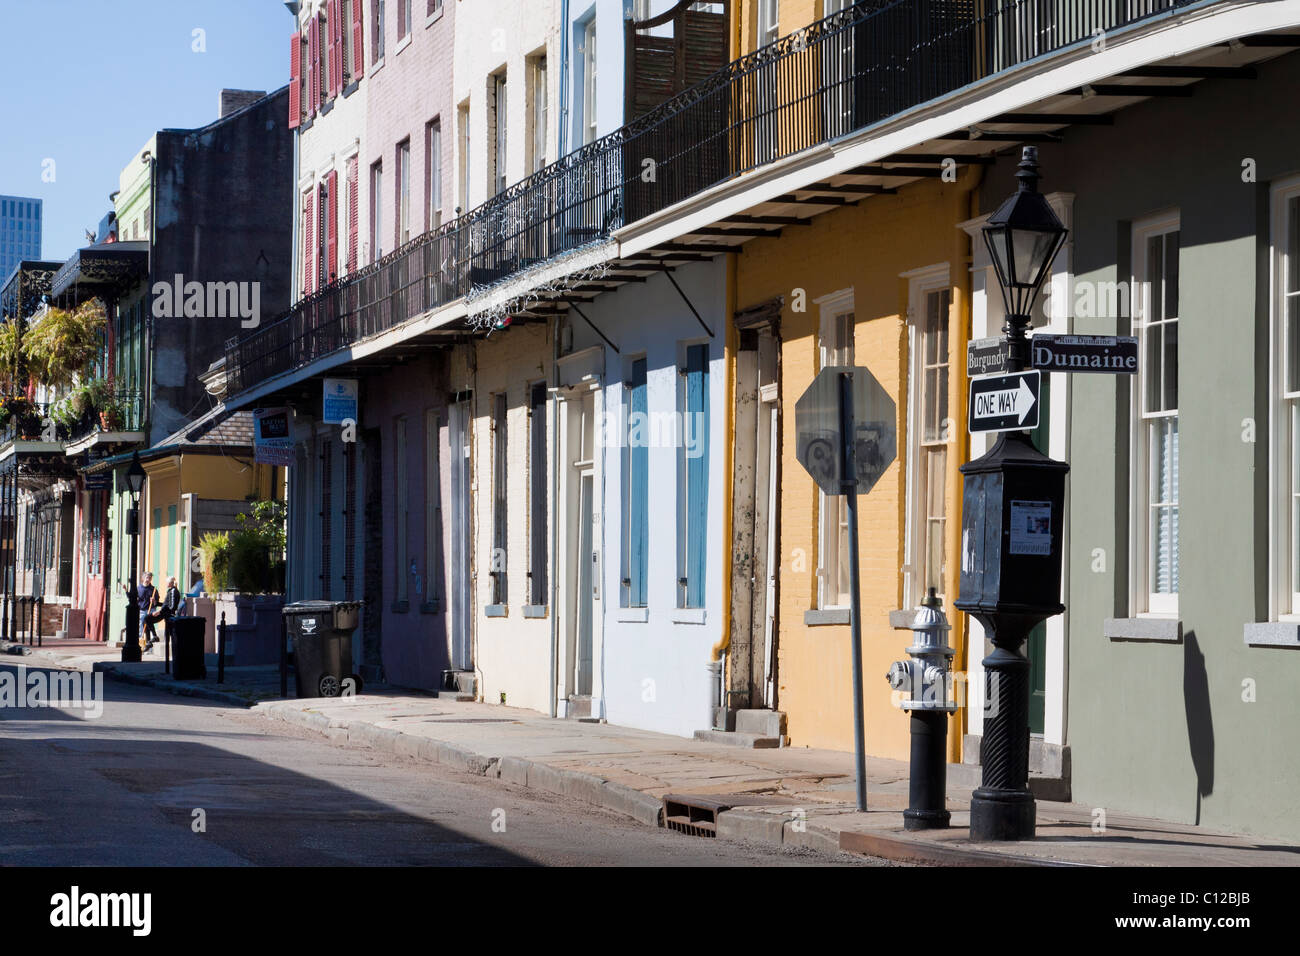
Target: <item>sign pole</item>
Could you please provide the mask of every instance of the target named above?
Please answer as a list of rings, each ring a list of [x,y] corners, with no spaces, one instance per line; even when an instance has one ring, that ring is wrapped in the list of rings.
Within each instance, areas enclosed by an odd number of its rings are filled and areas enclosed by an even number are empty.
[[[860,577],[858,543],[857,480],[854,443],[855,429],[853,409],[853,373],[840,373],[840,425],[842,441],[842,488],[846,498],[849,540],[851,653],[854,718],[856,791],[858,811],[867,811],[863,702],[861,634]]]

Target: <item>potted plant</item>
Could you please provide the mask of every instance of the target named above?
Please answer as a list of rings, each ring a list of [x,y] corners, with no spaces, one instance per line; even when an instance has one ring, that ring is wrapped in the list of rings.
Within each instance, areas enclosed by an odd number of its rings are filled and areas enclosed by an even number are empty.
[[[99,411],[99,418],[101,429],[106,432],[119,431],[124,427],[124,412],[121,404],[113,399],[103,404]]]

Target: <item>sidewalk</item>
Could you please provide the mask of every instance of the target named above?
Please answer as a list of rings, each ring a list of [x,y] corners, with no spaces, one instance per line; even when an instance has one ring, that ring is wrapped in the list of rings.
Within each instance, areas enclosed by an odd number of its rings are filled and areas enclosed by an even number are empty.
[[[1038,840],[1011,844],[972,844],[968,837],[970,791],[979,783],[970,768],[949,767],[948,803],[953,825],[945,831],[906,832],[901,824],[908,797],[908,765],[904,762],[868,757],[868,813],[856,812],[851,753],[800,748],[749,750],[605,724],[555,720],[528,710],[490,704],[461,702],[429,695],[383,692],[346,698],[262,702],[252,712],[315,730],[337,742],[370,747],[562,795],[613,810],[653,826],[664,826],[664,796],[686,795],[708,821],[708,804],[723,808],[716,816],[717,837],[815,846],[821,849],[866,853],[904,862],[953,865],[1300,866],[1300,848],[1106,810],[1105,830],[1093,832],[1094,807],[1038,801]]]

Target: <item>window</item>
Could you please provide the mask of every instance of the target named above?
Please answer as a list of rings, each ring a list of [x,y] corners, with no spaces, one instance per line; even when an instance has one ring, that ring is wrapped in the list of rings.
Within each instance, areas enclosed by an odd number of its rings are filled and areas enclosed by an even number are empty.
[[[915,607],[931,586],[941,598],[945,594],[946,484],[949,432],[949,311],[951,291],[947,286],[949,272],[943,268],[942,275],[914,285],[911,308],[909,405],[910,409],[908,464],[907,590],[904,607]]]
[[[442,221],[442,159],[441,126],[439,118],[426,124],[426,231],[438,228]]]
[[[819,491],[819,534],[818,607],[822,609],[848,607],[850,603],[850,573],[847,498],[841,495],[829,496]],[[820,307],[819,368],[831,366],[850,366],[854,364],[854,328],[855,318],[852,289],[815,300]]]
[[[409,138],[398,144],[397,151],[397,194],[396,225],[397,231],[395,249],[404,245],[410,240],[410,142]]]
[[[545,382],[535,382],[530,386],[528,412],[529,420],[529,603],[539,606],[548,604],[548,554],[547,550],[548,492],[547,387]]]
[[[761,47],[773,42],[779,37],[779,27],[778,12],[779,0],[758,0],[758,30],[757,45]]]
[[[371,27],[372,45],[372,63],[377,63],[384,58],[385,0],[372,0],[372,23]]]
[[[506,73],[502,72],[492,77],[492,110],[494,131],[493,160],[493,185],[494,193],[503,192],[507,185],[507,124],[508,114]]]
[[[1271,453],[1273,572],[1274,616],[1300,616],[1300,429],[1300,177],[1276,185],[1273,197],[1273,321],[1271,346],[1273,394]]]
[[[507,603],[507,526],[508,504],[507,479],[508,443],[507,420],[507,397],[505,393],[499,393],[492,396],[492,417],[491,424],[493,447],[493,549],[490,565],[490,572],[492,587],[492,605],[503,605]]]
[[[332,92],[329,54],[332,49],[329,31],[330,25],[327,21],[325,16],[322,12],[318,17],[318,36],[325,41],[316,43],[316,85],[320,88],[315,92],[317,106],[323,102]]]
[[[443,4],[443,0],[427,0],[427,16],[432,17],[438,15],[442,12]]]
[[[533,58],[530,71],[530,120],[532,127],[532,134],[530,145],[529,170],[534,173],[546,166],[547,148],[548,120],[547,61],[545,55],[540,55]]]
[[[357,268],[358,260],[359,208],[360,203],[359,190],[359,158],[355,156],[348,159],[346,167],[348,232],[346,258],[346,270],[349,274]]]
[[[1175,217],[1136,226],[1134,233],[1134,328],[1138,335],[1141,358],[1136,383],[1131,500],[1133,504],[1131,538],[1134,610],[1139,613],[1177,614],[1179,544],[1178,397],[1179,223]]]
[[[371,194],[370,198],[371,232],[371,262],[378,261],[383,255],[383,245],[382,241],[383,231],[383,174],[381,161],[372,165],[371,172]]]
[[[340,10],[339,41],[342,45],[340,57],[343,84],[349,82],[357,76],[357,71],[354,63],[355,45],[351,26],[354,22],[353,4],[363,2],[363,0],[341,0],[339,6]]]
[[[678,558],[679,608],[700,608],[704,607],[707,560],[708,439],[709,433],[708,343],[686,346],[679,402],[681,412],[678,502],[679,506],[679,554]]]
[[[398,11],[399,15],[398,28],[398,39],[400,40],[406,37],[411,32],[412,10],[412,0],[398,0]]]
[[[470,181],[470,157],[471,153],[470,128],[470,117],[469,104],[458,107],[458,136],[460,149],[459,166],[459,203],[456,211],[457,215],[469,209]]]
[[[596,21],[593,15],[584,28],[583,43],[581,52],[583,57],[583,137],[582,141],[584,145],[597,139],[597,64]]]
[[[647,607],[649,497],[648,484],[649,423],[647,405],[647,359],[643,357],[631,361],[629,377],[623,388],[625,429],[623,460],[623,490],[622,607]]]
[[[394,468],[395,486],[394,511],[395,601],[404,602],[408,600],[408,560],[409,510],[407,460],[407,416],[397,416],[394,420]]]

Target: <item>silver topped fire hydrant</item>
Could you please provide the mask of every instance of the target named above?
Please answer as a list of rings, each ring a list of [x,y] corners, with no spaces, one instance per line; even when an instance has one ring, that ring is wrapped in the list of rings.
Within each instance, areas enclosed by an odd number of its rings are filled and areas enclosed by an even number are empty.
[[[934,589],[930,588],[912,623],[913,643],[907,650],[911,660],[893,662],[886,676],[893,689],[905,693],[899,706],[910,713],[911,752],[909,806],[904,812],[904,825],[907,830],[947,828],[951,817],[945,806],[946,774],[946,747],[948,715],[957,709],[950,692],[951,665],[955,650],[946,643],[950,628]]]

